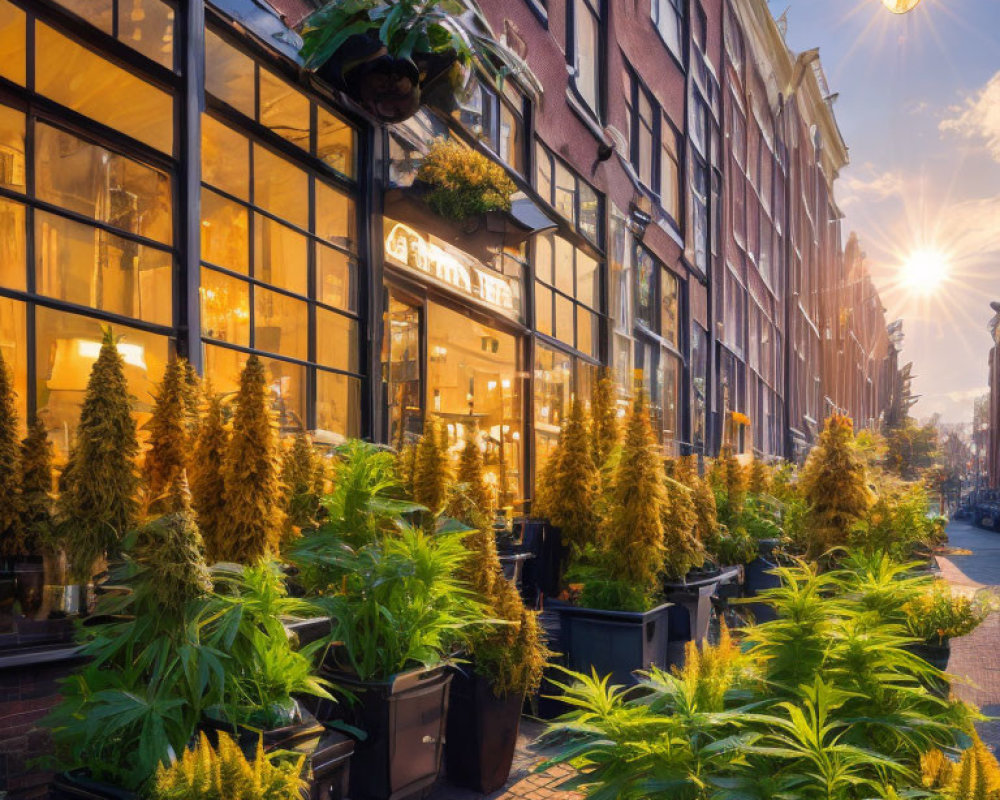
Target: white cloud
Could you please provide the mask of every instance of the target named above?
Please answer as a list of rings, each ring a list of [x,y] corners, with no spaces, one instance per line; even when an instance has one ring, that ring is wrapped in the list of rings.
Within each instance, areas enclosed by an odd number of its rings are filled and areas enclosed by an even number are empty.
[[[950,113],[954,115],[941,121],[939,126],[941,131],[953,133],[965,139],[984,142],[987,149],[994,159],[1000,162],[1000,72],[997,72],[984,87],[967,99],[963,105],[950,109]]]
[[[951,391],[944,395],[949,400],[956,403],[978,399],[989,392],[989,385],[982,387],[963,390]]]
[[[865,164],[857,174],[850,173],[843,176],[837,182],[838,203],[843,209],[862,201],[872,201],[876,202],[905,195],[906,189],[906,180],[903,174],[893,170],[879,171],[871,164]]]

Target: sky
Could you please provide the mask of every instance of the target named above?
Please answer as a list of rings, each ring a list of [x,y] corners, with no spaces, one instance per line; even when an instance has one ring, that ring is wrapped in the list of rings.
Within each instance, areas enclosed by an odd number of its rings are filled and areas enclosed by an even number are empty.
[[[922,396],[912,413],[921,420],[939,413],[945,422],[971,422],[974,399],[988,390],[987,361],[991,340],[986,327],[993,315],[988,302],[1000,299],[1000,0],[925,0],[908,15],[892,15],[879,0],[769,0],[775,17],[787,11],[787,43],[796,52],[818,46],[831,92],[839,94],[833,107],[850,152],[850,165],[842,171],[834,193],[845,215],[844,234],[855,229],[890,319],[904,319],[905,340],[901,363],[913,361],[914,392]],[[948,275],[935,289],[926,274],[938,274],[943,263]]]

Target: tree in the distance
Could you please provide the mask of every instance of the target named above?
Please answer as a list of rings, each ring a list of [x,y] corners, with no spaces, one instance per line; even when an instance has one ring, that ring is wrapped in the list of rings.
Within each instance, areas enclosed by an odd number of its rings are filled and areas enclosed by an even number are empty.
[[[140,481],[135,462],[139,452],[139,447],[124,370],[124,362],[110,327],[105,329],[101,348],[88,380],[75,440],[60,482],[61,492],[59,500],[60,532],[71,573],[82,580],[89,580],[94,563],[103,556],[117,557],[123,536],[137,523],[139,509],[138,494]]]
[[[240,378],[240,386],[235,402],[231,436],[223,468],[227,520],[218,555],[224,560],[250,564],[278,552],[283,528],[282,495],[276,429],[270,402],[265,366],[257,354],[250,354]]]

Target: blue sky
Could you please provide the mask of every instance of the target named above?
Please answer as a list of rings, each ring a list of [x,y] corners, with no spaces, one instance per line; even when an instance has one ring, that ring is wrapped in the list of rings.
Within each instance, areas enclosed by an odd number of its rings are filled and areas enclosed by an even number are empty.
[[[898,17],[885,10],[879,0],[771,0],[771,10],[777,17],[787,9],[788,45],[797,52],[818,45],[831,92],[840,93],[834,108],[850,152],[851,164],[841,174],[836,195],[847,217],[845,230],[857,230],[890,317],[905,319],[904,360],[914,361],[915,391],[923,396],[914,412],[920,419],[939,412],[949,422],[971,421],[973,398],[985,391],[987,376],[989,300],[1000,300],[1000,0],[924,0],[915,11]],[[905,284],[903,265],[917,251],[942,254],[951,276],[936,290],[923,292]]]

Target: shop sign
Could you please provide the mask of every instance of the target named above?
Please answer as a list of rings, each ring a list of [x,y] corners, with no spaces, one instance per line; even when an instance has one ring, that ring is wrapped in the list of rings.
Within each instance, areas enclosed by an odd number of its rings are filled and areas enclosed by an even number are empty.
[[[438,244],[429,236],[425,236],[406,224],[387,220],[391,226],[385,242],[385,254],[395,263],[430,276],[450,288],[513,316],[520,316],[520,286],[518,280],[498,273],[459,251],[448,248],[444,243]]]

